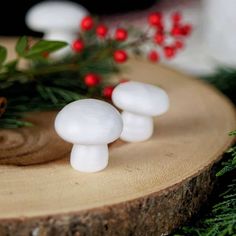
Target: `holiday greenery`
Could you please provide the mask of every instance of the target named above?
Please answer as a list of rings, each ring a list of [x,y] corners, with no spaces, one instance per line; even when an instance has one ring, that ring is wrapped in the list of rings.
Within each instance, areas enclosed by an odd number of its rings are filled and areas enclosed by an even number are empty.
[[[206,76],[202,78],[204,80],[212,84],[226,95],[235,103],[236,103],[236,70],[235,68],[231,68],[225,67],[223,68],[219,68],[216,73],[215,73],[210,76]]]
[[[21,37],[16,45],[16,50],[18,54],[18,58],[5,64],[0,75],[1,82],[0,84],[1,96],[7,99],[7,104],[6,111],[0,119],[0,127],[5,128],[12,128],[29,124],[17,119],[25,112],[37,110],[59,109],[71,101],[90,96],[100,96],[100,92],[102,84],[98,86],[94,86],[86,80],[87,86],[81,78],[91,75],[91,71],[95,74],[105,77],[110,74],[118,72],[118,68],[116,64],[111,62],[111,59],[102,54],[103,48],[96,45],[92,45],[93,48],[84,49],[83,54],[77,54],[74,56],[69,56],[59,61],[51,61],[44,57],[44,53],[52,52],[67,45],[61,42],[41,40],[37,42],[29,49],[27,49],[29,43],[27,37]],[[28,68],[19,70],[17,66],[23,58],[33,64]],[[91,55],[91,50],[97,55],[95,60]],[[78,63],[79,59],[83,62]]]
[[[217,198],[213,200],[214,204],[209,208],[208,212],[195,222],[178,230],[178,233],[175,233],[174,236],[181,236],[185,235],[198,236],[223,236],[236,235],[236,179],[235,175],[236,163],[236,145],[229,149],[228,153],[231,154],[231,158],[225,163],[223,163],[223,167],[217,174],[217,176],[220,176],[228,174],[227,179],[221,182],[220,188]],[[236,136],[236,130],[230,134]],[[226,180],[228,182],[225,187]]]
[[[111,76],[122,71],[122,65],[127,61],[131,54],[139,55],[143,55],[141,49],[143,44],[149,43],[158,47],[148,53],[147,58],[153,62],[159,61],[162,55],[170,60],[183,46],[183,39],[188,36],[191,30],[191,26],[182,22],[181,14],[177,12],[172,14],[171,19],[172,25],[170,29],[165,28],[163,22],[163,14],[156,12],[150,14],[147,21],[152,34],[130,27],[127,29],[120,27],[111,32],[106,25],[99,23],[88,15],[83,19],[80,25],[81,30],[76,40],[70,45],[64,42],[41,40],[35,42],[24,36],[19,39],[15,46],[17,57],[11,61],[7,61],[7,49],[0,45],[0,128],[13,128],[32,125],[21,118],[25,112],[59,109],[72,101],[87,97],[94,97],[102,99],[110,99],[115,84],[108,81]],[[56,60],[52,58],[56,51],[68,46],[72,48],[73,52]],[[20,67],[22,61],[26,61],[28,66],[24,68]]]

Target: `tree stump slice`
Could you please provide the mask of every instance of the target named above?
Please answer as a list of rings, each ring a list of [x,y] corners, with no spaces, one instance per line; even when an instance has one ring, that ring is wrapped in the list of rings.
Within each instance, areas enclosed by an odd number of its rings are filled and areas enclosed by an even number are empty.
[[[0,166],[0,236],[7,236],[62,236],[66,235],[83,236],[125,235],[155,236],[167,234],[191,217],[207,199],[215,183],[215,167],[224,152],[234,141],[227,134],[236,127],[236,120],[234,107],[224,96],[208,85],[204,83],[163,67],[140,61],[132,60],[130,64],[128,75],[130,79],[147,82],[161,86],[167,91],[170,97],[170,110],[165,114],[155,119],[155,133],[150,140],[140,143],[123,143],[119,141],[110,146],[110,159],[108,168],[101,172],[90,174],[76,172],[69,165],[69,150],[71,146],[63,141],[53,149],[48,151],[50,155],[64,155],[63,159],[39,165],[21,166],[14,166],[4,165]],[[38,122],[53,124],[52,113],[43,113]],[[49,140],[53,140],[56,135],[52,127],[49,132]],[[34,115],[39,118],[39,113]],[[41,150],[43,155],[48,155]]]
[[[56,135],[54,131],[54,125],[53,125],[56,114],[56,112],[36,112],[28,115],[27,120],[33,124],[33,127],[27,127],[16,129],[0,129],[0,164],[23,165],[27,165],[45,163],[54,160],[63,158],[68,151],[71,146],[69,143],[65,144],[65,142]]]

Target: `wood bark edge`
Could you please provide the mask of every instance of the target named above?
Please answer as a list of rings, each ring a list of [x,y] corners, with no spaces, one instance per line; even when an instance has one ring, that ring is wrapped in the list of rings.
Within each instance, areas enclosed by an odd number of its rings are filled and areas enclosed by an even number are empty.
[[[142,236],[146,235],[151,236],[166,235],[185,222],[193,216],[207,200],[211,193],[216,182],[215,172],[221,158],[221,155],[216,162],[206,167],[196,175],[190,177],[177,184],[159,192],[150,194],[130,201],[88,210],[84,211],[27,218],[7,219],[6,220],[0,219],[0,236],[55,236],[73,235],[78,236],[124,236],[133,235]]]

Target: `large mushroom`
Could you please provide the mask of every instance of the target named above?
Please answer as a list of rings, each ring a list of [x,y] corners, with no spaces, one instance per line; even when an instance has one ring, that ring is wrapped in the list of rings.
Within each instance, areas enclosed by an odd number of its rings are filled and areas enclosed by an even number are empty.
[[[25,20],[28,27],[33,30],[44,33],[44,39],[51,40],[55,40],[68,42],[70,45],[77,37],[81,20],[87,15],[88,15],[88,11],[82,6],[74,2],[66,1],[44,1],[35,5],[31,8],[27,12]],[[70,46],[62,49],[55,54],[54,52],[54,57],[60,57],[65,54],[70,52]]]
[[[107,166],[109,154],[108,153],[108,144],[116,140],[120,136],[123,126],[122,119],[119,112],[111,105],[109,103],[95,99],[83,99],[71,103],[65,106],[57,115],[55,121],[55,130],[62,139],[74,144],[72,150],[70,158],[70,162],[73,168],[82,172],[96,172],[102,170]]]
[[[117,86],[114,90],[112,94],[112,100],[115,105],[119,108],[123,110],[122,115],[123,123],[124,127],[120,138],[125,141],[134,142],[143,141],[148,139],[152,136],[154,127],[153,116],[158,116],[164,113],[168,110],[169,106],[169,100],[168,96],[164,90],[156,86],[144,83],[129,81],[131,82],[122,83]]]

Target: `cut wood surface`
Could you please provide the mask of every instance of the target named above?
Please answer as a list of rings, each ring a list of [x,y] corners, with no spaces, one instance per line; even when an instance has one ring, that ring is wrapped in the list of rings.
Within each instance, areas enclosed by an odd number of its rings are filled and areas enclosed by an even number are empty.
[[[33,124],[33,127],[28,128],[12,129],[0,129],[0,164],[27,165],[43,163],[54,160],[60,159],[68,153],[68,148],[72,147],[68,142],[67,144],[55,134],[53,125],[56,113],[57,112],[39,112],[28,115],[27,120]]]
[[[70,145],[60,140],[54,145],[52,140],[58,140],[53,128],[53,122],[55,114],[50,112],[31,114],[29,119],[36,121],[36,127],[8,131],[0,130],[0,154],[3,159],[2,151],[7,152],[8,146],[15,142],[22,148],[23,143],[39,128],[38,137],[47,141],[42,141],[38,151],[32,149],[31,144],[26,145],[29,151],[24,154],[35,160],[35,155],[51,156],[63,156],[63,159],[39,165],[21,166],[14,166],[4,165],[0,166],[0,235],[17,236],[74,235],[78,236],[85,235],[93,236],[100,235],[152,235],[156,236],[168,233],[191,217],[207,199],[214,185],[215,166],[226,149],[232,144],[233,139],[227,135],[236,127],[235,111],[233,105],[221,94],[206,84],[166,68],[142,61],[133,60],[129,63],[130,69],[127,76],[131,79],[159,85],[165,89],[170,97],[170,110],[165,114],[155,119],[155,132],[152,138],[146,142],[136,143],[125,143],[118,141],[110,146],[110,157],[109,166],[104,171],[91,174],[85,174],[77,172],[70,167],[69,160]],[[9,153],[14,153],[14,149],[9,149]]]

